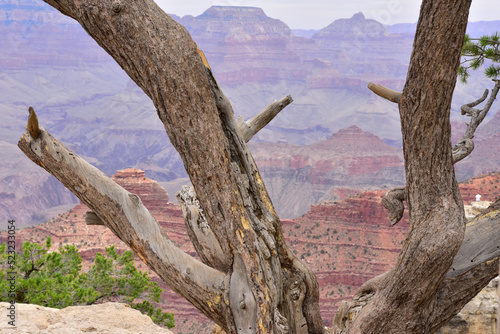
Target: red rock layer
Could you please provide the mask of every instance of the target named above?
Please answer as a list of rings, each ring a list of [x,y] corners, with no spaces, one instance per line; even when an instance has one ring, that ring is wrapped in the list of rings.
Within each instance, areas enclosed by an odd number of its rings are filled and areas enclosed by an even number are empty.
[[[317,275],[320,286],[320,305],[324,321],[329,324],[341,300],[350,299],[358,287],[369,279],[388,270],[396,261],[408,224],[407,215],[395,227],[390,226],[385,210],[381,205],[381,199],[386,190],[380,190],[361,193],[337,202],[328,202],[311,206],[311,210],[300,218],[282,221],[286,240],[295,254],[310,266]],[[81,203],[69,211],[43,224],[19,231],[17,235],[19,239],[40,242],[49,236],[53,239],[54,249],[65,244],[76,244],[80,249],[84,262],[84,268],[90,265],[97,252],[104,252],[105,247],[115,245],[121,251],[129,249],[104,226],[87,226],[84,221],[84,213],[89,209]],[[133,168],[117,172],[112,178],[127,190],[140,196],[144,204],[152,213],[174,242],[189,253],[195,255],[193,248],[186,234],[180,206],[168,202],[168,193],[154,181],[147,178],[142,171]],[[162,295],[161,305],[165,311],[175,313],[176,324],[175,333],[210,333],[210,322],[187,302],[161,283],[165,291]],[[476,193],[481,193],[484,199],[492,201],[500,195],[497,185],[500,178],[500,173],[475,178],[459,186],[465,202],[472,201]],[[137,260],[136,264],[142,270],[148,270],[141,261]],[[155,274],[151,273],[152,277],[159,281]]]

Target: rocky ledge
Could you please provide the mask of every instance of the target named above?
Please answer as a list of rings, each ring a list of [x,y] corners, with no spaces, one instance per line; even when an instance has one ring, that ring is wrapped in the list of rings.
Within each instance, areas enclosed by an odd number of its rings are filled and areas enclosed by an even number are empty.
[[[173,334],[170,330],[158,326],[147,316],[125,304],[119,303],[107,303],[88,306],[73,306],[62,309],[49,308],[31,304],[15,304],[15,327],[9,324],[7,320],[9,316],[10,312],[9,308],[11,304],[3,302],[0,305],[0,333],[58,334],[65,334],[69,333],[76,334],[92,333],[99,334],[144,334],[148,333]]]

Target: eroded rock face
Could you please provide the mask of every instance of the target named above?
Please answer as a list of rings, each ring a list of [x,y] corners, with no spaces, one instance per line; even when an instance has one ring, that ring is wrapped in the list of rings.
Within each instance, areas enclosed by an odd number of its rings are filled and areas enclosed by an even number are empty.
[[[107,303],[88,306],[73,306],[62,309],[56,309],[30,304],[15,304],[16,315],[14,327],[7,323],[10,304],[3,302],[0,305],[0,333],[7,333],[52,334],[78,334],[82,333],[109,334],[131,334],[148,333],[173,334],[170,330],[158,326],[147,316],[123,303]]]
[[[498,284],[498,277],[493,280],[472,300],[463,308],[459,314],[452,319],[449,323],[439,330],[436,334],[497,334],[497,320],[498,298],[496,291]]]
[[[343,199],[350,196],[363,191],[385,187],[389,188],[404,185],[404,165],[402,151],[386,144],[378,137],[354,125],[334,133],[327,139],[305,146],[282,144],[271,144],[259,143],[250,145],[253,154],[276,209],[281,218],[291,218],[298,217],[309,209],[312,204]]]

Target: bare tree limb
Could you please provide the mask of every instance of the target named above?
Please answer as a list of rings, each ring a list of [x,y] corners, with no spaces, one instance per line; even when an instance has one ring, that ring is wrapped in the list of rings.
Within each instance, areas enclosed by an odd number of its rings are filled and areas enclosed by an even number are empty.
[[[231,311],[226,303],[228,299],[229,277],[223,273],[199,262],[174,245],[162,229],[156,220],[144,206],[138,196],[128,192],[100,171],[88,163],[55,139],[46,131],[40,127],[39,138],[32,138],[28,132],[20,138],[18,145],[28,158],[46,170],[60,181],[91,209],[96,216],[124,242],[175,291],[188,300],[207,316],[214,317],[222,322],[231,321]]]
[[[238,125],[244,139],[246,143],[259,131],[264,127],[282,110],[291,103],[293,102],[291,95],[289,95],[281,99],[270,104],[261,112],[247,121],[240,120]]]
[[[406,191],[405,187],[398,187],[400,188],[395,188],[389,191],[383,196],[382,200],[382,204],[389,212],[389,218],[392,226],[398,223],[402,219],[404,212],[404,206],[403,201],[406,200]]]
[[[187,186],[183,186],[180,191],[177,192],[176,196],[181,207],[183,214],[188,235],[195,249],[200,257],[202,262],[214,268],[222,270],[224,268],[217,268],[222,258],[224,262],[229,261],[228,255],[223,252],[216,238],[207,222],[202,209],[198,201],[193,187]]]
[[[490,96],[483,109],[479,109],[473,108],[484,101],[488,95],[489,91],[485,90],[483,96],[476,101],[466,104],[461,107],[461,111],[462,115],[466,115],[471,117],[471,119],[467,126],[466,132],[453,148],[453,158],[454,164],[468,156],[474,148],[473,138],[477,128],[485,118],[497,96],[500,86],[500,80],[493,80],[496,82],[493,88]]]
[[[473,268],[478,264],[485,263],[494,259],[500,257],[500,200],[496,200],[490,207],[479,214],[471,221],[467,223],[465,236],[461,246],[455,257],[450,270],[447,275],[448,278],[454,277],[468,271]]]
[[[377,95],[394,103],[399,103],[401,99],[402,93],[388,88],[379,84],[376,84],[372,82],[368,83],[368,88]]]
[[[453,163],[455,164],[471,154],[474,148],[474,144],[473,139],[475,132],[489,111],[497,95],[500,88],[500,80],[492,80],[496,82],[489,98],[483,109],[477,109],[473,108],[484,101],[488,95],[488,90],[485,91],[482,97],[475,101],[464,105],[461,107],[462,115],[467,115],[471,117],[471,121],[467,124],[467,128],[465,133],[459,141],[455,145],[452,151]],[[405,188],[398,187],[387,192],[383,197],[382,204],[389,212],[389,218],[392,226],[398,223],[402,217],[404,212],[404,205],[403,203],[406,199]]]

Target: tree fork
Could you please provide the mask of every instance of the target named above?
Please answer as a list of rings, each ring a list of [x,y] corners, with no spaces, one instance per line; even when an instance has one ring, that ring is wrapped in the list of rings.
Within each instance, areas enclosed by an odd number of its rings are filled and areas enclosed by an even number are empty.
[[[319,292],[316,276],[286,248],[278,217],[275,213],[257,169],[239,132],[231,107],[203,62],[197,47],[186,30],[167,15],[151,0],[137,1],[126,0],[112,1],[45,0],[51,5],[79,22],[82,26],[118,63],[152,100],[173,145],[179,153],[195,190],[207,222],[226,258],[213,258],[212,265],[231,277],[244,266],[249,289],[255,299],[256,315],[256,325],[238,330],[240,324],[235,324],[236,316],[230,321],[206,314],[229,333],[266,332],[274,330],[275,319],[283,319],[287,307],[284,298],[283,278],[288,273],[304,283],[307,290],[301,309],[310,332],[320,333],[324,331],[319,312]],[[237,265],[233,257],[241,258]],[[112,229],[113,233],[120,234],[120,230]],[[232,306],[233,313],[238,309]]]
[[[153,270],[174,290],[196,306],[202,313],[215,319],[219,322],[230,322],[230,311],[225,301],[228,301],[229,276],[224,273],[203,264],[175,246],[162,229],[156,220],[144,206],[138,196],[128,192],[96,168],[88,163],[55,139],[45,130],[39,126],[39,134],[38,138],[31,137],[28,131],[19,140],[18,145],[23,152],[34,162],[46,170],[60,181],[93,211],[92,215],[106,226],[125,243]]]

